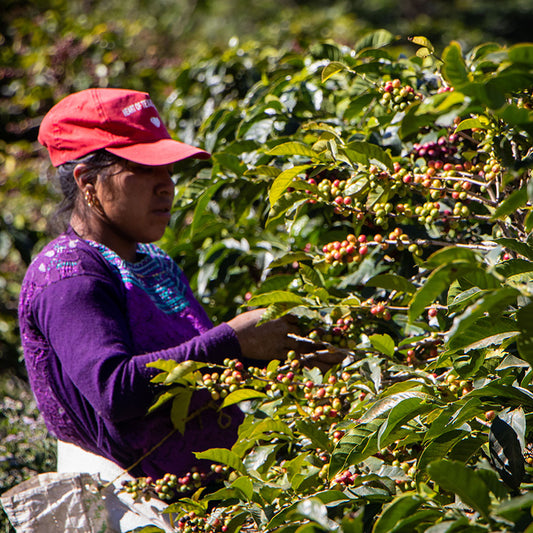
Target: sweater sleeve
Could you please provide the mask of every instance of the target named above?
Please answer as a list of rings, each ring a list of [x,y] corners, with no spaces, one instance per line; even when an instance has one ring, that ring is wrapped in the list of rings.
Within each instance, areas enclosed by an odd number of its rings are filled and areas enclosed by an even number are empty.
[[[175,347],[150,353],[139,354],[133,353],[133,345],[126,318],[120,304],[120,297],[115,286],[107,280],[94,276],[86,275],[64,279],[48,286],[35,301],[34,314],[38,326],[50,344],[59,361],[62,379],[69,379],[99,415],[114,422],[121,421],[144,415],[155,399],[155,387],[149,381],[157,371],[146,367],[147,363],[160,359],[209,361],[217,363],[229,356],[240,357],[240,347],[234,331],[228,324],[221,324]]]

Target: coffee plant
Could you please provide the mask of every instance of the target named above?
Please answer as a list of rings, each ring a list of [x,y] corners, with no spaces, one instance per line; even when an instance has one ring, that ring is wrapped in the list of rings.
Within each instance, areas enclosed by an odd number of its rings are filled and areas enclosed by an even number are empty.
[[[310,353],[344,352],[344,363],[330,368],[313,366],[313,356],[288,352],[285,359],[256,368],[228,358],[223,364],[156,362],[157,382],[167,386],[155,406],[171,401],[175,429],[182,432],[190,415],[183,391],[206,389],[218,407],[239,404],[246,415],[233,448],[198,450],[199,470],[157,481],[142,479],[125,488],[137,498],[165,494],[176,531],[382,532],[533,531],[531,508],[533,334],[531,208],[533,43],[505,47],[487,42],[466,53],[455,41],[438,54],[427,39],[415,36],[406,47],[384,30],[368,34],[351,48],[333,44],[315,45],[306,54],[260,52],[235,47],[222,61],[208,60],[189,68],[187,87],[177,83],[165,109],[178,133],[181,127],[214,154],[210,164],[184,170],[178,184],[178,204],[174,222],[162,241],[188,273],[205,306],[222,320],[233,306],[266,307],[265,321],[290,313],[299,318],[302,339],[308,340]],[[206,119],[194,124],[183,118],[191,109]],[[206,73],[215,74],[212,85],[205,85]]]

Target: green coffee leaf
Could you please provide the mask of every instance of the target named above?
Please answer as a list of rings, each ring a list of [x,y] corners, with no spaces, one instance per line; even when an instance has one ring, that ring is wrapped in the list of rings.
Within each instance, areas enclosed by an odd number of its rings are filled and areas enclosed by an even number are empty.
[[[380,449],[387,445],[390,434],[397,429],[421,414],[433,410],[436,405],[422,401],[418,398],[408,398],[393,407],[390,411],[386,420],[381,426],[378,432],[377,439],[377,445]]]
[[[459,402],[446,406],[432,422],[424,438],[424,442],[430,441],[440,436],[444,433],[448,433],[453,430],[460,429],[463,424],[478,416],[483,414],[484,410],[482,403],[479,398],[470,398],[464,402]]]
[[[403,519],[413,514],[423,503],[423,499],[419,495],[405,494],[401,494],[384,507],[383,511],[377,520],[371,533],[390,533],[394,531],[398,523]]]
[[[425,445],[421,454],[417,462],[417,481],[420,481],[422,475],[425,471],[427,466],[432,462],[445,458],[448,452],[452,449],[454,445],[461,441],[465,436],[469,434],[468,431],[459,429],[452,429],[454,430],[444,432],[433,438]]]
[[[315,426],[316,424],[305,419],[302,418],[295,421],[296,427],[299,432],[306,437],[309,438],[313,445],[317,448],[323,449],[324,450],[331,451],[332,447],[331,441],[325,433]]]
[[[176,386],[178,387],[173,387],[160,394],[157,399],[155,403],[151,405],[148,411],[150,413],[158,408],[162,405],[173,399],[183,388],[182,386]]]
[[[533,329],[531,326],[533,319],[533,304],[529,302],[529,304],[519,309],[516,315],[517,323],[521,333],[517,340],[517,346],[520,356],[526,361],[531,364],[533,364]]]
[[[223,402],[221,408],[227,407],[241,402],[255,399],[264,398],[266,397],[266,394],[262,392],[250,389],[239,389],[229,394],[225,397]]]
[[[334,61],[330,63],[323,69],[321,78],[323,83],[336,74],[345,70],[349,68],[346,65],[340,62]]]
[[[367,165],[375,160],[386,166],[387,168],[392,170],[392,160],[390,156],[383,148],[371,143],[360,141],[355,141],[348,144],[345,149],[346,154],[351,160]]]
[[[277,303],[288,303],[298,305],[304,305],[307,301],[302,297],[292,292],[279,290],[253,296],[248,302],[248,305],[253,306],[266,306]]]
[[[307,145],[301,142],[291,141],[276,146],[267,151],[267,155],[280,156],[291,156],[295,155],[307,157],[311,159],[317,159],[319,154]]]
[[[525,475],[525,463],[522,451],[522,447],[519,436],[510,423],[497,416],[492,422],[489,437],[489,448],[491,463],[500,475],[502,479],[507,485],[513,489],[518,489]]]
[[[478,262],[480,259],[480,254],[468,248],[453,246],[449,246],[439,250],[430,255],[425,261],[424,266],[428,268],[434,268],[446,265],[452,262],[459,261],[463,261]]]
[[[496,507],[494,508],[493,513],[497,515],[502,516],[512,521],[514,517],[516,512],[525,509],[529,510],[533,505],[533,492],[529,491],[526,493],[521,495],[502,502]]]
[[[487,129],[490,124],[490,120],[486,117],[481,115],[476,118],[471,118],[463,120],[455,127],[455,132],[461,132],[459,131],[469,130],[473,128],[480,129]]]
[[[164,383],[168,384],[181,381],[184,377],[203,368],[208,365],[205,363],[191,360],[187,360],[174,366],[174,367],[168,374],[165,379]]]
[[[226,465],[244,475],[247,473],[246,469],[240,458],[232,451],[224,448],[213,448],[202,452],[193,452],[197,459],[203,459],[211,461],[215,463]]]
[[[317,498],[308,498],[298,503],[296,508],[299,514],[303,517],[317,523],[328,531],[339,531],[339,525],[328,518],[327,509],[325,505]]]
[[[508,215],[514,213],[528,202],[528,196],[526,187],[513,191],[509,196],[508,195],[505,199],[496,209],[492,215],[491,220],[495,220],[503,218]]]
[[[176,392],[172,403],[170,416],[174,427],[183,435],[185,430],[187,415],[188,417],[190,403],[193,391],[190,389],[182,388]]]
[[[432,272],[422,287],[414,294],[409,306],[408,316],[411,323],[421,315],[425,308],[434,303],[442,293],[448,289],[453,281],[475,267],[475,263],[460,261],[455,261],[451,263],[442,265]]]
[[[306,173],[304,172],[312,166],[310,165],[299,165],[286,169],[277,176],[271,187],[269,195],[270,205],[274,206],[296,177],[301,174]]]
[[[395,37],[392,33],[388,31],[383,29],[379,29],[368,33],[363,37],[356,42],[354,46],[354,51],[359,52],[365,49],[371,48],[375,49],[384,47],[390,44],[394,41]]]
[[[380,274],[371,278],[366,282],[366,286],[383,288],[389,290],[394,290],[411,294],[416,291],[415,285],[402,276],[395,274]]]
[[[251,501],[254,493],[254,489],[252,481],[249,477],[245,476],[241,476],[236,479],[232,484],[231,482],[231,488],[235,489],[239,494],[243,496],[242,500],[243,499],[247,501]]]
[[[508,59],[514,63],[522,63],[528,65],[533,65],[533,44],[528,43],[524,43],[511,46],[508,51]]]
[[[495,240],[496,243],[525,257],[528,259],[533,261],[533,248],[524,242],[509,238],[500,238]]]
[[[385,334],[375,334],[368,337],[373,347],[378,351],[390,357],[393,357],[395,352],[395,344],[393,339],[389,335]]]
[[[460,87],[469,81],[467,68],[462,55],[462,50],[460,45],[458,42],[452,41],[448,47],[446,47],[442,55],[442,59],[444,63],[442,70],[442,74],[445,80],[453,86]]]
[[[488,488],[476,471],[468,467],[461,463],[444,459],[431,463],[428,467],[428,472],[432,480],[439,484],[442,488],[458,495],[464,504],[472,508],[485,517],[488,517],[491,503]]]

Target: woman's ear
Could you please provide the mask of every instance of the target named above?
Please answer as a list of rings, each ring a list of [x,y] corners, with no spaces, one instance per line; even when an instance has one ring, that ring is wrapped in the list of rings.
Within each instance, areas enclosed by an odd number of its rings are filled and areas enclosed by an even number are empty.
[[[82,193],[86,192],[88,187],[94,187],[90,175],[88,168],[85,164],[81,163],[76,165],[73,171],[73,175],[78,187]]]
[[[81,163],[76,165],[73,171],[73,175],[80,192],[79,198],[90,208],[96,208],[97,210],[102,209],[97,197],[94,179],[89,171],[88,167],[85,164]]]

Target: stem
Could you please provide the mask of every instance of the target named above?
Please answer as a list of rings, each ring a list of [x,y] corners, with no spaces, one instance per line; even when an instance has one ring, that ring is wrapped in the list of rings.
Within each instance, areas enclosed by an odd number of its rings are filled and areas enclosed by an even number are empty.
[[[452,245],[457,247],[478,250],[482,250],[489,251],[493,249],[498,245],[494,244],[472,244],[442,241],[438,240],[424,239],[416,239],[414,240],[384,240],[383,242],[389,244],[396,245],[400,243],[405,246],[409,246],[411,244],[416,244],[422,246],[429,245],[448,246]],[[374,245],[378,246],[383,243],[378,243],[374,241],[368,241],[366,244]]]
[[[123,475],[127,473],[134,468],[140,464],[140,463],[157,449],[173,435],[177,430],[177,428],[174,428],[166,435],[147,452],[131,465],[125,469],[118,475],[113,479],[103,485],[104,489],[112,485]],[[208,402],[207,404],[201,407],[189,415],[185,419],[185,424],[191,420],[203,412],[210,408],[216,407],[213,402]]]

